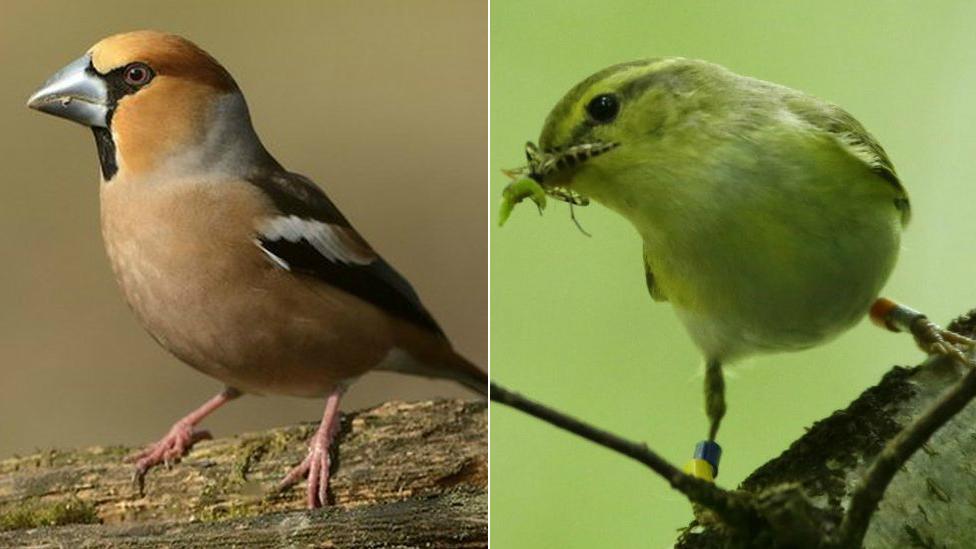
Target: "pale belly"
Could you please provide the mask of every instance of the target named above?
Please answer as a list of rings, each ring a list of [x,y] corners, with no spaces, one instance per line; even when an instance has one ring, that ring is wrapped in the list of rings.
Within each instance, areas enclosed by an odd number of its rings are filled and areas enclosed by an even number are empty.
[[[103,190],[103,235],[109,257],[124,296],[149,333],[164,347],[193,367],[229,385],[247,392],[318,396],[378,365],[393,347],[389,324],[377,309],[363,306],[356,298],[321,283],[279,269],[266,260],[252,240],[252,228],[229,221],[235,219],[251,220],[256,212],[239,211],[254,201],[235,201],[224,192],[218,200],[206,192],[174,189],[175,196],[158,195],[134,200],[121,189]],[[245,186],[237,192],[251,192]],[[227,221],[214,223],[213,218]]]
[[[899,214],[888,199],[853,208],[817,209],[800,214],[777,216],[777,212],[763,212],[765,217],[731,216],[710,226],[715,232],[706,231],[681,241],[661,255],[654,268],[656,279],[694,341],[708,358],[728,361],[755,353],[796,350],[820,344],[842,333],[864,317],[886,281],[897,259],[900,236]]]
[[[629,219],[643,239],[645,259],[652,273],[656,292],[669,301],[706,358],[726,361],[759,352],[801,349],[822,343],[854,325],[866,314],[892,271],[899,251],[905,200],[903,193],[837,141],[794,130],[794,119],[733,136],[724,134],[697,141],[698,126],[688,126],[687,138],[697,148],[635,149],[628,153],[634,166],[621,173],[599,168],[599,163],[581,168],[573,183],[579,190]]]

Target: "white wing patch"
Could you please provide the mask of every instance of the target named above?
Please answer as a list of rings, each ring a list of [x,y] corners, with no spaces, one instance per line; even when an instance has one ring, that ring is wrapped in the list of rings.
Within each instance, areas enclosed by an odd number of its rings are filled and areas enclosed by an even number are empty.
[[[294,243],[304,240],[329,261],[351,265],[367,265],[376,260],[377,256],[355,233],[344,227],[315,220],[305,219],[292,215],[269,218],[260,223],[257,229],[261,239],[268,241],[283,240]],[[257,243],[264,253],[275,263],[284,269],[290,269],[288,262],[265,248],[258,239]]]
[[[291,270],[289,263],[284,260],[273,253],[263,246],[260,240],[255,239],[255,243],[264,254],[275,264],[279,267],[285,270]]]

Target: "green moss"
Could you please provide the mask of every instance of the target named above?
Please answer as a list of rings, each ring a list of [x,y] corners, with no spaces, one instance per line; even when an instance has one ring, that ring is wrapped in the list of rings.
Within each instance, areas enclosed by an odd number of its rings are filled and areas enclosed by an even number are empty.
[[[286,450],[294,442],[293,437],[283,432],[277,432],[267,436],[241,440],[235,453],[235,458],[227,475],[212,479],[203,489],[199,501],[201,508],[194,518],[204,522],[250,517],[264,513],[274,509],[280,495],[275,492],[262,496],[247,497],[239,492],[246,491],[250,482],[249,477],[253,468],[266,458]],[[233,501],[228,501],[228,494],[235,494]]]
[[[242,484],[246,482],[251,467],[261,460],[267,452],[271,442],[266,438],[251,440],[243,444],[241,449],[237,452],[238,458],[235,463],[232,470],[233,480],[237,484]]]
[[[114,460],[117,458],[124,458],[132,454],[133,452],[139,450],[119,445],[112,445],[110,446],[102,446],[94,448],[92,453],[107,459]]]
[[[222,520],[244,518],[258,515],[263,512],[263,507],[256,501],[249,501],[247,502],[230,502],[225,504],[208,507],[202,510],[197,517],[200,521],[207,522],[212,522]]]
[[[0,531],[33,528],[44,526],[57,526],[71,524],[91,524],[100,522],[94,506],[90,503],[73,498],[66,501],[44,502],[36,500],[30,500],[17,506],[16,508],[0,510]]]

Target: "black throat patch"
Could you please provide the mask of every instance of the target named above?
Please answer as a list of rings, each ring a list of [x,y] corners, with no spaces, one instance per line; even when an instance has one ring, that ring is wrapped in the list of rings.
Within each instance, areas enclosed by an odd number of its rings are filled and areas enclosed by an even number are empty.
[[[123,74],[126,67],[119,67],[104,75],[99,74],[91,64],[87,70],[92,74],[104,80],[107,87],[109,108],[106,119],[107,128],[97,127],[92,127],[95,138],[103,180],[108,183],[118,172],[118,166],[116,160],[116,146],[112,138],[111,129],[111,122],[119,102],[125,96],[135,93],[139,88],[126,83]]]
[[[107,128],[97,127],[92,128],[95,139],[103,180],[106,182],[110,181],[118,171],[118,167],[116,161],[116,147],[111,134],[111,130]]]

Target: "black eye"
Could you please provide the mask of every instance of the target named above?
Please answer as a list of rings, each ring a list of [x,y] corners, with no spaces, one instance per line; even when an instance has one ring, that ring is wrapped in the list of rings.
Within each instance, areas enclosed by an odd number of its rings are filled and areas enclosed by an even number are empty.
[[[604,94],[594,97],[588,104],[586,108],[588,114],[594,121],[600,124],[604,124],[610,122],[615,118],[619,111],[620,107],[618,99],[613,94]]]
[[[142,86],[148,83],[154,76],[152,70],[146,65],[142,63],[133,63],[125,67],[123,74],[123,78],[126,83],[132,86]]]

